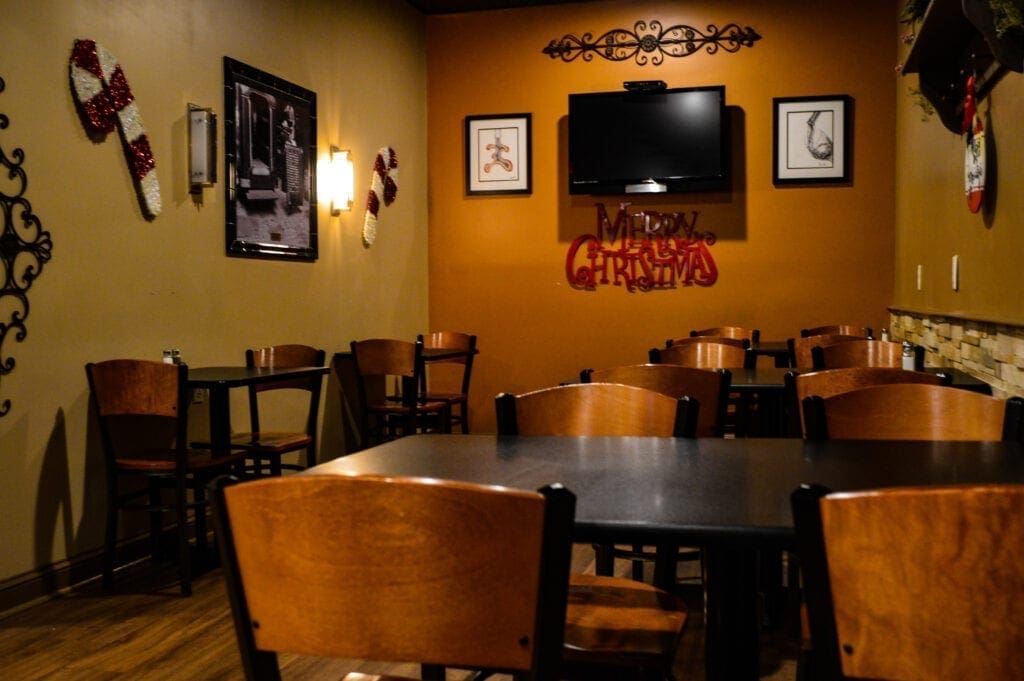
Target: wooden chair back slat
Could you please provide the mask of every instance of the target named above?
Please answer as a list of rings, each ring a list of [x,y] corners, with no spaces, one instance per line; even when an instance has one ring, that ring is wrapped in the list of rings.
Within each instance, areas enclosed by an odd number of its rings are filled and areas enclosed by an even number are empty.
[[[875,385],[902,383],[919,383],[937,385],[947,384],[951,377],[947,374],[934,374],[887,367],[850,367],[804,373],[788,372],[785,377],[786,402],[791,421],[791,433],[797,436],[805,436],[806,427],[802,411],[800,406],[805,398],[815,395],[826,398],[845,392]]]
[[[812,351],[814,347],[823,346],[850,340],[864,340],[861,336],[832,334],[826,335],[803,336],[799,338],[793,338],[786,340],[789,348],[791,365],[796,368],[825,368],[816,366],[814,362],[814,355]]]
[[[1024,679],[1024,628],[1016,625],[1024,593],[1024,485],[981,485],[977,486],[902,488],[824,495],[827,490],[807,488],[794,492],[793,505],[802,564],[811,563],[804,577],[815,656],[825,678],[924,679]]]
[[[720,368],[736,368],[753,367],[756,357],[750,349],[709,341],[687,343],[660,349],[654,348],[649,355],[651,363],[673,364],[695,368],[713,369]]]
[[[808,439],[821,439],[983,441],[998,441],[1004,438],[1004,425],[1007,420],[1008,404],[1014,402],[1009,412],[1013,414],[1020,399],[1007,400],[953,387],[915,383],[901,383],[866,387],[823,398],[811,395],[802,401]]]
[[[95,398],[95,403],[100,416],[152,416],[176,418],[179,414],[179,365],[154,361],[123,359],[117,359],[88,364],[87,370]]]
[[[872,328],[843,324],[837,325],[825,325],[801,330],[801,337],[805,337],[821,335],[845,335],[865,339],[872,338],[873,334]]]
[[[820,355],[820,360],[813,365],[817,368],[837,368],[859,366],[874,366],[902,368],[903,348],[901,342],[859,339],[833,343],[811,352]],[[923,355],[920,347],[915,347],[915,369],[923,368]]]
[[[695,432],[698,404],[686,398],[676,398],[651,390],[628,385],[608,383],[581,383],[553,387],[517,395],[503,393],[496,398],[499,434],[511,435],[623,436],[692,437]]]
[[[686,396],[697,400],[699,408],[696,430],[696,437],[717,437],[723,435],[731,373],[726,369],[711,370],[686,367],[670,364],[641,364],[618,366],[580,372],[584,382],[625,384],[648,389],[677,398]]]
[[[690,330],[690,336],[718,336],[736,339],[746,339],[752,343],[758,343],[760,333],[758,329],[751,329],[743,327],[733,326],[721,326],[719,327],[711,327],[699,330]]]
[[[560,658],[568,581],[573,498],[565,489],[528,492],[459,482],[370,476],[312,475],[267,479],[241,484],[218,481],[212,494],[237,631],[246,665],[277,664],[265,654],[283,652],[341,658],[413,662],[467,668],[536,671],[542,651],[548,664]],[[556,678],[552,670],[542,678]]]
[[[745,348],[750,347],[751,343],[748,338],[734,338],[723,336],[711,336],[702,335],[698,336],[689,336],[684,338],[672,339],[667,340],[665,345],[667,347],[689,343],[713,342]]]

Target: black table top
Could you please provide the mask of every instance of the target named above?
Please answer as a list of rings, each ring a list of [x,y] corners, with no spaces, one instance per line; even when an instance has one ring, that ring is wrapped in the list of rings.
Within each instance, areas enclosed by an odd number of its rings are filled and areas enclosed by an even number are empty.
[[[235,387],[258,383],[329,373],[330,367],[253,368],[243,366],[189,367],[188,376],[189,385],[194,388],[211,388],[219,386]]]
[[[318,465],[307,473],[368,473],[450,479],[528,489],[559,481],[577,495],[577,541],[678,540],[687,544],[790,547],[794,537],[788,494],[801,483],[818,483],[839,491],[887,486],[1008,482],[1024,482],[1024,450],[1018,443],[847,442],[839,441],[809,443],[793,439],[710,439],[589,437],[502,437],[491,435],[415,435]]]

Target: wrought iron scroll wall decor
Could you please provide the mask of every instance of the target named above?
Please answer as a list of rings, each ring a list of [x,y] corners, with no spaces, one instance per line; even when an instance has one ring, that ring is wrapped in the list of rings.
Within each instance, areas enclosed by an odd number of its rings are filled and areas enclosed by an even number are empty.
[[[663,28],[662,23],[654,19],[648,23],[642,20],[636,22],[633,29],[611,29],[594,40],[591,33],[585,33],[580,37],[568,34],[557,40],[552,40],[542,51],[553,59],[560,58],[567,63],[581,57],[585,61],[591,61],[594,54],[612,61],[624,61],[635,57],[638,65],[660,65],[666,57],[686,57],[702,50],[709,54],[716,54],[720,49],[732,53],[739,51],[741,47],[750,47],[762,37],[755,29],[730,23],[720,27],[710,23],[704,31],[697,28],[683,24]]]
[[[6,353],[4,345],[10,334],[18,342],[23,341],[27,333],[25,323],[29,310],[27,291],[51,256],[52,244],[49,232],[44,229],[24,195],[27,185],[27,176],[22,166],[24,155],[22,148],[14,148],[9,157],[0,145],[0,164],[6,172],[6,178],[0,178],[0,207],[3,213],[3,230],[0,234],[0,265],[3,269],[0,295],[0,380],[15,368],[15,360]],[[0,404],[0,416],[6,415],[11,409],[10,399],[4,399]],[[7,129],[9,122],[8,117],[0,112],[0,130]],[[5,81],[0,76],[0,94],[5,90]]]

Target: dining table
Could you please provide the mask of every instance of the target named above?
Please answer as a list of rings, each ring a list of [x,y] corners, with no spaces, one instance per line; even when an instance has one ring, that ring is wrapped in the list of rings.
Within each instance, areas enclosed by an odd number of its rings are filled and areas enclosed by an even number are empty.
[[[211,447],[214,452],[227,452],[231,446],[230,389],[326,374],[330,371],[330,367],[249,367],[243,366],[225,366],[189,367],[188,374],[188,386],[190,390],[204,389],[208,391],[208,403]]]
[[[674,544],[702,547],[707,558],[705,663],[708,680],[757,679],[759,670],[758,552],[794,551],[795,539],[789,496],[802,483],[817,483],[837,491],[895,486],[1000,483],[1024,483],[1024,449],[1019,442],[959,442],[807,441],[784,438],[756,439],[460,435],[413,435],[317,465],[301,474],[369,474],[455,480],[529,490],[560,482],[577,495],[574,542]]]

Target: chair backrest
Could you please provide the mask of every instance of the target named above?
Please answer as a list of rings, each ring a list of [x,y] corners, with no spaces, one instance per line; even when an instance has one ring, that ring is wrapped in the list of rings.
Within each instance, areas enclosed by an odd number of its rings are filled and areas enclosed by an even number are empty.
[[[424,349],[448,349],[465,351],[465,354],[448,359],[430,362],[424,374],[425,388],[429,384],[431,391],[438,390],[455,393],[468,394],[477,340],[476,335],[460,332],[442,331],[419,335],[417,339],[423,342]]]
[[[238,483],[224,476],[210,485],[217,533],[239,645],[248,679],[279,679],[276,653],[408,662],[479,669],[514,670],[531,679],[556,679],[561,656],[568,584],[575,497],[559,485],[532,492],[458,482],[373,476],[303,475]]]
[[[983,441],[1020,440],[1024,400],[1017,397],[1006,400],[959,388],[915,383],[900,383],[871,386],[845,392],[826,398],[813,395],[802,400],[807,438],[818,439]]]
[[[790,422],[790,435],[803,438],[806,431],[801,404],[805,398],[815,395],[825,398],[856,389],[877,385],[899,383],[921,383],[933,385],[948,385],[952,378],[950,374],[937,373],[933,374],[887,367],[850,367],[846,368],[823,370],[805,373],[787,372],[784,378],[786,398],[786,407]]]
[[[863,337],[850,335],[830,334],[817,335],[786,339],[789,350],[791,366],[797,368],[825,368],[814,365],[815,358],[812,349],[817,346],[823,346],[850,340],[863,340]]]
[[[747,338],[734,338],[723,336],[689,336],[684,338],[670,339],[666,341],[665,347],[687,343],[714,342],[745,348],[750,347],[751,341]]]
[[[722,326],[720,327],[712,327],[704,329],[690,331],[690,336],[719,336],[737,339],[746,339],[755,344],[759,342],[760,333],[758,329],[749,329],[744,327],[732,326]]]
[[[400,382],[403,403],[407,406],[415,406],[420,373],[422,369],[422,342],[418,341],[414,342],[396,339],[369,339],[350,342],[360,396],[364,404],[378,398],[383,400],[383,392],[377,393],[386,387],[385,383],[388,378],[397,378]]]
[[[695,368],[713,369],[718,368],[754,368],[756,361],[756,356],[751,349],[710,341],[679,344],[660,349],[655,347],[649,351],[649,362],[657,364],[673,364]]]
[[[1018,626],[1024,590],[1024,485],[980,485],[976,486],[900,488],[833,494],[820,487],[805,486],[795,491],[791,499],[816,668],[823,678],[930,679],[1024,679],[1024,627]]]
[[[269,368],[323,367],[326,357],[325,350],[301,344],[286,344],[246,350],[246,366]],[[291,389],[308,391],[310,396],[306,422],[306,433],[315,438],[322,381],[321,375],[284,381],[273,381],[250,386],[249,395],[250,422],[252,432],[260,432],[258,393],[273,390]]]
[[[495,397],[498,435],[633,436],[694,437],[699,406],[687,397],[676,398],[651,390],[634,386],[610,383],[581,383],[557,386],[517,395],[503,393]]]
[[[873,332],[871,328],[851,325],[842,324],[838,325],[828,325],[815,327],[807,329],[801,329],[800,336],[804,337],[822,335],[843,335],[852,336],[860,338],[869,339],[873,337]]]
[[[900,342],[860,339],[833,343],[816,349],[812,349],[812,353],[815,357],[814,368],[837,368],[857,366],[881,366],[902,368],[903,346]],[[920,371],[923,367],[923,347],[914,345],[915,369]]]
[[[814,395],[824,398],[866,387],[877,385],[900,383],[917,383],[933,385],[949,385],[952,377],[948,374],[938,373],[933,374],[887,367],[849,367],[837,369],[821,370],[807,373],[787,372],[784,378],[786,407],[789,417],[790,435],[798,437],[806,437],[806,428],[802,407],[803,400]]]
[[[92,403],[97,413],[104,452],[110,464],[123,454],[139,448],[178,449],[180,467],[184,468],[187,446],[187,421],[189,398],[187,386],[188,365],[136,359],[115,359],[85,365]]]
[[[637,364],[595,369],[586,369],[581,372],[581,381],[585,383],[617,383],[645,388],[677,398],[686,396],[695,399],[699,406],[695,436],[700,437],[718,437],[724,434],[725,421],[731,375],[728,369],[699,369],[670,364]]]

